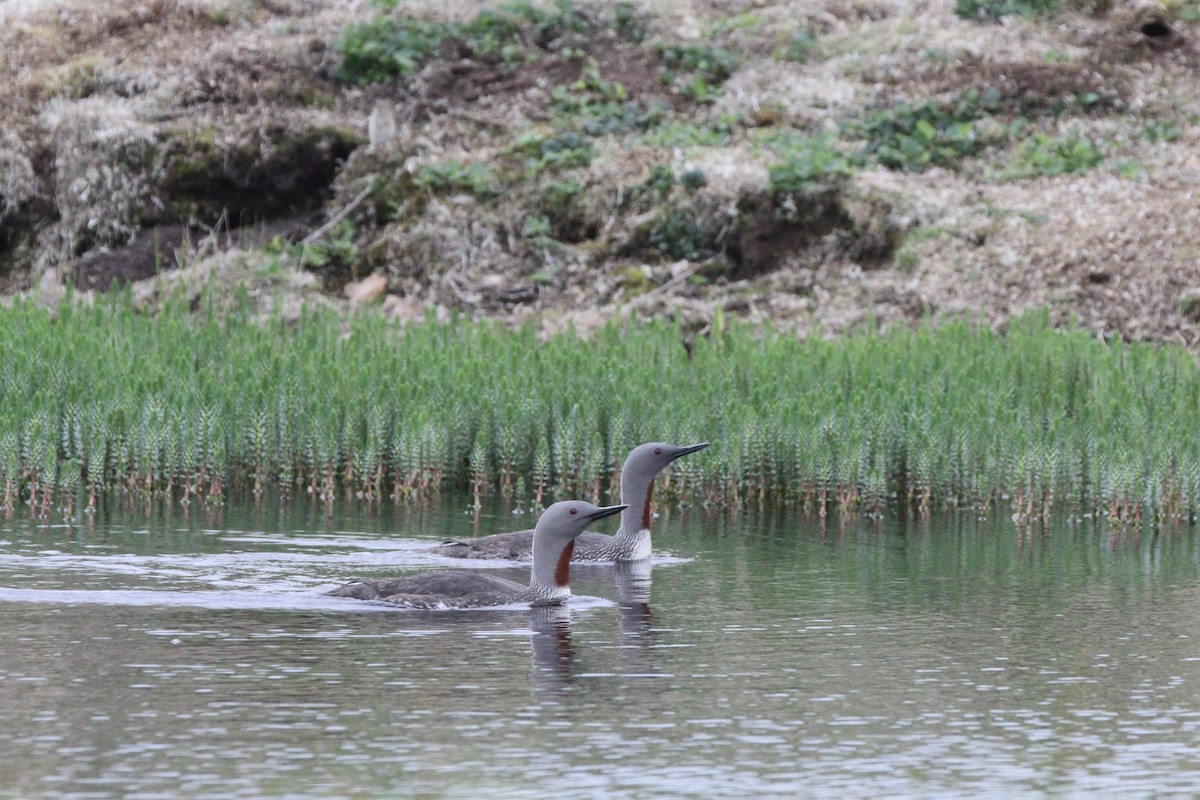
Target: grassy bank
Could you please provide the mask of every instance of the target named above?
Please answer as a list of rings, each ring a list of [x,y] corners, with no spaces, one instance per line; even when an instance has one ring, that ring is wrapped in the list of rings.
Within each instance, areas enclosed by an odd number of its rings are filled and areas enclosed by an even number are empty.
[[[1009,502],[1027,516],[1055,506],[1128,518],[1146,515],[1192,518],[1200,502],[1200,376],[1189,353],[1177,347],[1100,342],[1083,332],[1053,332],[1041,317],[1026,317],[1002,336],[961,323],[825,341],[728,324],[685,349],[678,330],[662,322],[609,327],[587,343],[567,334],[542,343],[531,328],[513,332],[492,324],[458,322],[398,327],[372,311],[348,319],[314,311],[295,325],[254,323],[238,312],[224,318],[175,306],[155,318],[139,315],[120,297],[89,308],[63,305],[55,315],[28,303],[0,311],[0,503],[85,507],[109,491],[165,493],[182,502],[218,502],[229,494],[278,489],[284,496],[355,494],[374,500],[417,498],[448,488],[507,493],[522,502],[572,495],[606,495],[627,451],[640,440],[713,441],[711,449],[679,463],[664,488],[669,495],[720,503],[781,500],[870,512]]]

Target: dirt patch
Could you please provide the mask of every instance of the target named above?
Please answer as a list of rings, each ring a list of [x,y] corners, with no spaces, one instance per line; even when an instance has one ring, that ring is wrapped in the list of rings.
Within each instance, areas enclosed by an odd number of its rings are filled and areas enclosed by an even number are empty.
[[[1129,81],[1120,74],[1085,63],[1054,64],[1033,62],[1010,62],[998,63],[977,57],[966,57],[934,84],[936,91],[960,93],[974,88],[985,94],[984,101],[996,110],[1016,115],[1060,113],[1069,110],[1098,110],[1118,107],[1129,95]]]
[[[247,126],[224,136],[243,138],[229,145],[217,131],[207,130],[166,136],[160,157],[162,177],[156,187],[160,202],[183,218],[192,218],[212,223],[224,216],[234,228],[246,222],[292,215],[319,207],[331,194],[330,186],[340,165],[360,143],[353,133],[343,129],[314,129],[298,131],[277,123],[261,127]]]
[[[468,104],[484,103],[491,105],[508,101],[511,96],[537,90],[548,96],[553,87],[571,85],[582,77],[589,62],[587,57],[570,58],[554,55],[543,55],[535,60],[515,67],[496,61],[476,60],[464,57],[431,63],[414,81],[415,97],[403,116],[417,120]],[[663,86],[658,77],[663,67],[662,60],[652,50],[622,47],[617,49],[600,50],[592,56],[604,81],[621,84],[630,98],[649,104],[659,102],[672,106],[686,102]]]
[[[417,82],[417,97],[408,113],[415,119],[423,119],[434,113],[443,113],[450,108],[487,99],[495,102],[509,96],[540,86],[547,88],[577,80],[581,70],[581,62],[554,56],[548,56],[515,68],[498,63],[460,58],[450,63],[435,62],[421,74]]]
[[[786,265],[810,265],[821,257],[813,248],[822,238],[837,231],[845,231],[852,227],[852,223],[839,202],[839,192],[834,188],[807,196],[797,219],[785,219],[768,196],[758,195],[747,197],[739,204],[739,223],[725,248],[731,262],[728,278],[735,280],[753,279],[774,271]]]
[[[732,263],[727,277],[736,280],[751,280],[788,267],[812,268],[829,258],[849,259],[870,270],[888,264],[904,233],[890,217],[891,207],[877,198],[858,198],[852,201],[846,194],[844,185],[836,184],[806,194],[793,213],[783,214],[770,197],[760,194],[746,196],[738,204],[739,220],[726,245],[725,251]]]
[[[277,237],[284,242],[298,242],[320,219],[312,214],[282,219],[222,232],[211,232],[198,227],[186,227],[178,224],[157,226],[139,231],[131,242],[122,247],[102,248],[87,253],[75,263],[73,278],[76,287],[83,290],[108,290],[111,286],[139,281],[175,269],[216,252],[236,248],[247,250],[259,249]]]
[[[1185,23],[1173,18],[1164,6],[1157,3],[1136,2],[1123,5],[1110,16],[1108,24],[1088,38],[1087,44],[1093,49],[1093,60],[1100,62],[1117,62],[1164,58],[1177,59],[1194,68],[1200,63],[1200,56]]]
[[[55,217],[56,210],[47,190],[47,176],[52,174],[53,155],[50,148],[36,143],[30,131],[0,130],[0,277],[8,272],[13,264],[19,261],[18,252],[32,246],[35,232],[41,220]]]
[[[185,229],[182,225],[162,225],[140,231],[127,246],[115,248],[100,248],[86,254],[75,263],[74,282],[78,289],[106,290],[113,286],[148,278],[164,270],[176,267],[185,251],[192,250],[205,239],[206,233],[200,228]]]
[[[600,74],[606,80],[619,83],[624,87],[630,97],[646,103],[661,102],[666,103],[676,110],[685,110],[693,103],[680,95],[678,91],[664,86],[660,78],[664,68],[663,60],[654,50],[647,48],[606,49],[594,54]]]

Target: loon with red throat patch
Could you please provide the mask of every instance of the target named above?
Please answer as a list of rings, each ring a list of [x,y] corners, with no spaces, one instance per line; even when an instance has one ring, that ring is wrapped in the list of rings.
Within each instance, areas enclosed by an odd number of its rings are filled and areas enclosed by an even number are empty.
[[[526,605],[536,606],[561,604],[570,596],[569,571],[575,540],[592,522],[625,511],[626,505],[599,507],[583,501],[562,501],[552,505],[543,512],[533,532],[533,562],[529,586],[475,570],[431,572],[382,581],[360,581],[347,584],[327,593],[332,596],[374,601],[406,608],[434,609],[449,608],[483,608],[495,606]]]
[[[658,442],[640,444],[631,451],[624,464],[621,475],[621,502],[626,505],[617,534],[613,536],[587,531],[575,539],[572,560],[576,562],[589,561],[637,561],[651,556],[652,495],[656,476],[666,467],[679,458],[706,448],[709,443],[681,446]],[[458,558],[480,558],[526,560],[532,556],[533,531],[527,530],[445,542],[436,551],[441,555]]]

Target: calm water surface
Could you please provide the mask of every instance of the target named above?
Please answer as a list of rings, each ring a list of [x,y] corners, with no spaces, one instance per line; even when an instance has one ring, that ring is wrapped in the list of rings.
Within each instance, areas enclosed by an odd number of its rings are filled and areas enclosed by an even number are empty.
[[[230,510],[218,517],[110,514],[74,528],[0,517],[0,797],[578,797],[1132,794],[1200,794],[1200,545],[1190,528],[1135,534],[1085,522],[1019,533],[1009,521],[946,517],[927,522],[848,520],[826,524],[793,512],[671,512],[658,521],[653,565],[573,569],[574,599],[565,609],[536,612],[400,612],[320,595],[322,590],[354,577],[391,575],[446,564],[420,549],[436,538],[475,532],[460,503],[430,509],[324,514],[303,504],[285,511]],[[498,510],[478,520],[480,533],[526,526]],[[526,567],[503,573],[524,580]]]

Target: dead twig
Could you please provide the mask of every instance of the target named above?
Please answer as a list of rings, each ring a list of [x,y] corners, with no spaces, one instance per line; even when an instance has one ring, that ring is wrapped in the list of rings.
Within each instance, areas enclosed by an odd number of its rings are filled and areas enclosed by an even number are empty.
[[[715,255],[692,265],[678,275],[649,291],[634,298],[630,302],[630,306],[642,305],[647,299],[655,297],[677,286],[688,279],[714,260]]]
[[[368,186],[364,189],[336,214],[320,227],[301,240],[302,245],[312,244],[319,240],[334,227],[348,216],[358,206],[363,202],[372,191],[372,187]]]

